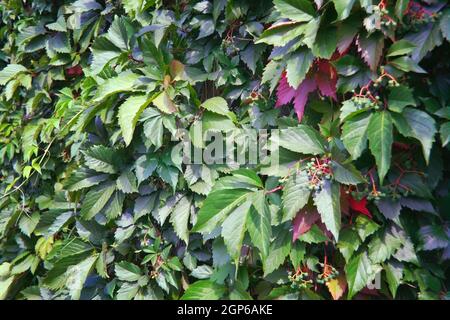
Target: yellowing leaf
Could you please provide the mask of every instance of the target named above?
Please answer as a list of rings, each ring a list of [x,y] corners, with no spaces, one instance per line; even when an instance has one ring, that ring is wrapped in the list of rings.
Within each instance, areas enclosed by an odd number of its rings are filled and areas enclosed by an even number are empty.
[[[170,72],[171,76],[175,81],[180,80],[182,80],[185,68],[184,64],[177,60],[172,60],[170,64]]]
[[[151,98],[149,99],[146,95],[130,96],[119,108],[118,116],[119,124],[121,128],[123,137],[126,145],[129,145],[132,139],[135,128],[140,115],[150,102]]]
[[[177,111],[177,109],[175,105],[169,96],[166,91],[162,91],[153,101],[153,104],[160,110],[165,113],[169,113],[169,114],[173,113]]]
[[[338,300],[341,298],[347,287],[347,283],[345,278],[342,274],[336,278],[326,282],[326,285],[330,293],[334,300]]]

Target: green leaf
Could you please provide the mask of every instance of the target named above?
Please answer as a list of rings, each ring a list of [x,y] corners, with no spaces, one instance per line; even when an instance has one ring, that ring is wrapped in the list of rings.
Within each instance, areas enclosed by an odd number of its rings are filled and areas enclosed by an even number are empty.
[[[342,123],[349,119],[353,116],[357,114],[361,113],[359,109],[357,104],[352,100],[347,100],[342,103],[342,107],[340,109],[341,112],[339,116],[341,123]]]
[[[49,38],[48,38],[46,47],[48,54],[49,52],[50,57],[56,56],[56,53],[71,53],[71,49],[72,50],[68,34],[64,33],[56,33],[55,35]]]
[[[310,183],[307,175],[305,171],[301,171],[294,174],[290,175],[286,183],[283,188],[282,198],[283,214],[282,222],[289,220],[295,217],[298,211],[304,207],[308,202],[311,192],[309,188]]]
[[[105,36],[101,36],[96,39],[91,48],[93,59],[90,67],[93,73],[96,74],[100,73],[107,64],[121,55],[122,51],[117,47]]]
[[[301,242],[312,244],[313,242],[314,244],[321,243],[331,241],[324,233],[316,224],[314,224],[309,231],[305,233],[300,235],[298,238]]]
[[[373,114],[370,120],[367,131],[369,142],[369,146],[372,153],[375,158],[378,169],[378,173],[380,180],[381,185],[390,167],[391,159],[391,151],[393,140],[393,128],[392,119],[389,112],[385,111],[381,111]]]
[[[266,276],[274,271],[284,262],[286,257],[289,255],[291,248],[291,233],[286,230],[280,229],[278,234],[275,238],[270,247],[269,254],[265,261],[263,263],[264,276]]]
[[[236,284],[232,291],[230,292],[229,297],[230,300],[253,300],[251,296],[242,286],[239,282],[236,282]]]
[[[66,285],[70,293],[71,299],[76,300],[80,299],[81,292],[88,276],[93,269],[96,262],[98,258],[98,255],[94,255],[73,266],[69,267],[66,273],[67,280],[66,281]]]
[[[325,180],[321,190],[315,194],[314,199],[315,204],[323,222],[327,228],[333,235],[337,242],[339,238],[339,231],[341,227],[341,219],[340,196],[340,188],[338,183],[332,182]]]
[[[96,145],[84,152],[85,158],[85,163],[87,167],[98,172],[108,173],[112,174],[116,173],[116,167],[117,155],[114,149],[106,147],[102,145]]]
[[[93,101],[98,103],[102,101],[108,97],[114,94],[121,92],[128,92],[133,91],[134,83],[140,76],[128,70],[121,73],[117,76],[106,80],[101,84],[99,86]]]
[[[82,168],[82,169],[76,171],[71,174],[68,179],[64,180],[64,187],[69,191],[76,191],[96,185],[108,179],[109,175],[107,174],[99,174],[94,171]]]
[[[19,222],[19,227],[20,229],[25,235],[30,236],[38,224],[40,219],[40,215],[37,211],[31,214],[25,213],[24,212]]]
[[[50,23],[46,25],[46,29],[47,28],[53,31],[66,32],[67,32],[67,25],[65,20],[64,15],[60,15],[62,16],[59,16],[56,22]]]
[[[402,85],[400,86],[391,88],[388,99],[388,106],[390,110],[401,113],[405,106],[417,106],[412,93],[412,90],[408,87]]]
[[[162,164],[160,164],[157,169],[157,173],[161,178],[164,182],[168,183],[172,188],[174,191],[176,188],[176,186],[178,182],[178,176],[179,172],[177,168],[173,166]]]
[[[211,277],[214,271],[213,272],[213,268],[207,265],[201,265],[192,270],[191,275],[191,276],[196,278],[199,279],[207,279]]]
[[[305,31],[305,25],[300,25],[297,23],[282,23],[271,27],[263,32],[260,37],[255,43],[256,44],[264,43],[275,46],[284,46],[288,44],[292,40],[303,34]]]
[[[316,40],[317,34],[319,30],[321,18],[321,16],[320,16],[311,20],[305,25],[304,26],[305,30],[304,31],[304,35],[302,39],[305,44],[311,49],[314,47]]]
[[[367,133],[368,127],[372,114],[368,113],[364,113],[351,118],[347,120],[344,124],[342,128],[342,135],[341,137],[344,145],[354,160],[358,159],[363,151],[366,149],[367,143]]]
[[[253,198],[252,205],[250,209],[250,213],[247,220],[247,226],[250,237],[253,245],[259,249],[262,258],[263,264],[269,253],[269,249],[271,238],[272,231],[271,224],[271,213],[268,205],[266,199],[265,194],[263,190],[262,190],[255,193]]]
[[[204,234],[211,232],[221,223],[222,223],[229,213],[237,206],[245,202],[251,192],[247,189],[240,189],[228,189],[212,191],[204,201],[203,204],[198,213],[197,222],[191,231],[194,232],[200,232]]]
[[[292,88],[296,89],[305,78],[306,75],[311,66],[314,59],[314,55],[312,53],[309,49],[304,49],[297,52],[290,57],[287,61],[286,72],[287,70],[287,79],[289,84]]]
[[[294,267],[295,268],[299,267],[302,261],[304,260],[306,252],[306,247],[304,243],[297,241],[293,244],[290,254],[290,259]]]
[[[107,33],[108,38],[114,45],[122,50],[126,51],[130,49],[130,41],[136,30],[134,28],[131,21],[128,17],[120,16],[115,16],[114,20],[111,25]]]
[[[368,245],[369,251],[369,257],[371,261],[375,264],[383,262],[390,258],[394,254],[396,250],[400,248],[402,244],[402,240],[395,235],[391,231],[388,227],[379,237],[374,237]]]
[[[395,56],[404,55],[411,53],[416,47],[416,45],[408,40],[403,39],[395,42],[390,46],[386,56],[389,57]]]
[[[148,108],[143,111],[141,120],[144,121],[144,134],[147,139],[153,144],[156,150],[162,146],[164,129],[163,122],[163,118],[159,110],[152,108]]]
[[[337,42],[338,41],[337,34],[337,28],[333,26],[328,26],[319,30],[316,37],[312,47],[312,51],[315,57],[319,57],[325,59],[330,59],[336,50]]]
[[[12,276],[4,278],[2,276],[0,279],[0,300],[5,300],[8,295],[8,293],[10,289],[13,284],[16,277],[15,276]]]
[[[88,220],[92,219],[106,204],[109,200],[114,192],[116,188],[115,184],[111,183],[104,183],[100,185],[89,191],[86,195],[81,209],[80,214],[83,219]]]
[[[135,297],[138,293],[140,287],[138,283],[129,283],[125,282],[127,283],[123,283],[117,292],[117,297],[116,295],[117,300],[130,300],[135,298]]]
[[[427,113],[423,111],[417,109],[411,108],[407,108],[403,111],[403,115],[409,125],[411,129],[411,135],[420,141],[422,145],[423,154],[426,161],[428,163],[430,159],[430,154],[432,146],[435,140],[434,136],[437,132],[435,120]]]
[[[158,164],[158,160],[149,156],[144,155],[137,159],[135,163],[136,169],[135,168],[136,176],[138,181],[138,185],[139,185],[145,180],[149,178],[155,170]]]
[[[115,268],[114,270],[116,275],[119,280],[131,282],[137,281],[141,278],[143,274],[140,268],[136,265],[132,263],[125,261],[120,262],[115,264]]]
[[[242,244],[247,227],[246,223],[251,203],[250,201],[246,201],[246,202],[234,209],[228,216],[224,221],[222,225],[222,236],[228,252],[233,260],[238,264],[239,258],[241,254],[241,250]]]
[[[417,32],[413,33],[411,32],[406,35],[405,39],[415,44],[417,46],[411,54],[411,60],[417,63],[421,61],[429,51],[433,50],[437,46],[441,46],[443,39],[440,28],[439,23],[428,23],[419,28]],[[417,65],[409,61],[406,63],[413,65]],[[420,68],[419,72],[424,72],[424,70]]]
[[[272,60],[265,66],[261,81],[261,85],[262,84],[269,82],[269,87],[270,93],[272,93],[276,86],[279,80],[280,79],[284,69],[284,65],[281,61]]]
[[[338,14],[338,20],[343,20],[347,18],[349,16],[354,4],[355,0],[332,0],[334,4],[336,11]]]
[[[118,116],[118,120],[122,133],[125,143],[127,146],[131,143],[136,124],[140,116],[143,111],[148,105],[152,100],[152,98],[149,98],[145,95],[139,95],[137,96],[131,96],[125,100],[125,102],[119,107]]]
[[[26,72],[27,72],[27,68],[21,65],[17,64],[8,64],[7,66],[0,71],[0,85],[4,85],[21,73]]]
[[[181,300],[218,300],[222,298],[226,291],[225,286],[216,283],[210,280],[200,280],[190,285],[181,298]]]
[[[443,147],[447,146],[447,145],[450,141],[450,122],[446,122],[446,123],[441,124],[440,131],[439,131],[440,133],[442,144]]]
[[[221,115],[228,116],[230,112],[227,102],[224,98],[220,97],[214,97],[204,101],[200,106],[207,110]]]
[[[366,238],[371,235],[379,229],[379,225],[376,223],[371,219],[366,216],[362,215],[358,215],[355,222],[355,228],[358,234],[362,241],[365,241]]]
[[[273,2],[276,8],[281,14],[284,17],[294,21],[302,22],[311,20],[315,13],[315,10],[310,1],[306,0],[274,0]]]
[[[188,228],[190,213],[191,205],[191,201],[187,197],[183,197],[178,201],[171,214],[170,221],[174,228],[174,230],[178,237],[182,240],[187,244],[189,243],[189,232]]]
[[[137,185],[136,176],[130,171],[123,171],[116,181],[116,183],[117,189],[121,191],[126,194],[134,193],[138,192]]]
[[[396,293],[399,286],[402,282],[404,266],[401,262],[392,261],[385,264],[384,265],[384,269],[386,273],[386,279],[390,290],[393,297],[394,298],[396,297]]]
[[[426,71],[419,66],[412,58],[406,56],[402,56],[391,61],[390,62],[391,65],[400,70],[403,71],[407,72],[426,73]]]
[[[442,14],[442,16],[439,23],[440,24],[440,28],[443,36],[448,41],[450,41],[450,11],[448,8],[441,12]]]
[[[314,129],[306,125],[300,125],[297,127],[292,127],[285,129],[280,129],[279,140],[279,145],[289,150],[300,153],[305,154],[321,154],[325,153],[326,142],[320,134]]]
[[[339,241],[337,244],[337,247],[343,256],[346,262],[348,263],[349,259],[352,257],[354,252],[358,249],[361,244],[361,240],[357,232],[351,229],[343,229],[345,230],[341,230]]]
[[[398,113],[394,112],[390,114],[392,115],[391,116],[394,124],[399,133],[405,137],[411,137],[412,135],[412,131],[408,123],[403,115],[403,114]]]
[[[358,292],[365,287],[372,281],[376,274],[375,270],[370,261],[368,257],[366,252],[362,252],[351,259],[345,267],[346,278],[348,283],[348,299],[350,299]]]
[[[91,256],[93,248],[92,246],[77,238],[71,238],[73,239],[68,239],[55,245],[51,251],[47,256],[46,260],[52,262],[52,268],[47,274],[43,281],[43,285],[48,288],[54,289],[54,290],[62,288],[67,282],[66,272],[70,266],[76,265],[83,262],[87,258]]]
[[[349,163],[339,163],[333,160],[331,163],[332,166],[333,178],[340,183],[348,185],[354,185],[366,182],[366,179],[362,175],[359,170],[356,169],[353,164]]]

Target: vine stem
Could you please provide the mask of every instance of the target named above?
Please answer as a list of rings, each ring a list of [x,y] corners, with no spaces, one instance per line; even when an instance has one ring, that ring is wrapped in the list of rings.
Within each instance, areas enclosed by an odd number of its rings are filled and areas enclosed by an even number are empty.
[[[12,186],[13,190],[10,191],[5,193],[5,194],[0,197],[0,200],[10,195],[19,190],[26,184],[36,171],[33,167],[28,177],[24,180],[16,187]],[[58,135],[56,134],[52,139],[44,150],[44,152],[41,156],[41,158],[39,162],[38,163],[40,167],[41,165],[45,159],[45,158],[54,142],[55,142]],[[60,131],[61,132],[65,130],[80,114],[86,110],[87,109],[82,109],[65,125],[64,125]]]
[[[283,188],[283,186],[279,185],[281,186],[277,186],[277,187],[270,190],[266,191],[266,195],[267,194],[273,193],[279,190],[282,190]]]

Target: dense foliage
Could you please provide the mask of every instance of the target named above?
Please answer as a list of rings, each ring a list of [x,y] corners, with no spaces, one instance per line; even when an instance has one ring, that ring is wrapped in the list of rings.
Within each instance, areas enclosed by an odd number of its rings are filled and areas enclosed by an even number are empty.
[[[450,138],[450,9],[445,0],[228,0],[193,1],[181,0],[79,0],[75,1],[25,0],[0,0],[0,299],[357,299],[448,299],[450,246],[449,142]],[[225,152],[224,161],[185,163],[180,142],[192,140],[192,151],[212,152],[207,137],[222,132],[236,146],[242,161],[235,161]],[[257,141],[267,155],[255,162],[249,160],[254,153],[244,147],[257,144],[245,133],[265,129],[268,138]]]

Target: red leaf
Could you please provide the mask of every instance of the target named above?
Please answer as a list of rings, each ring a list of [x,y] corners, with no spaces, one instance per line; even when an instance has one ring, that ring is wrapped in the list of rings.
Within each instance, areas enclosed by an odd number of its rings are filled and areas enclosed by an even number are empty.
[[[351,196],[349,196],[348,201],[350,208],[369,217],[370,218],[372,218],[372,216],[366,206],[367,206],[367,198],[365,197],[359,201],[355,199]]]
[[[356,43],[358,47],[358,51],[360,52],[361,56],[370,68],[370,69],[375,72],[381,59],[382,54],[384,46],[384,37],[377,35],[372,35],[368,37],[362,37],[358,36]]]
[[[399,150],[409,150],[410,148],[411,147],[407,144],[399,142],[394,142],[393,145],[393,147]]]
[[[326,283],[326,287],[327,285],[328,289],[334,300],[338,300],[340,299],[347,288],[347,282],[345,278],[341,273],[338,277],[327,282]]]
[[[83,73],[83,71],[80,65],[76,65],[76,66],[69,68],[66,69],[67,75],[71,77],[81,76]]]
[[[283,72],[282,76],[278,85],[277,92],[277,101],[275,105],[277,108],[281,106],[289,103],[294,97],[296,93],[296,89],[295,91],[288,83],[285,72]]]
[[[332,239],[333,239],[333,234],[330,232],[322,221],[319,221],[317,224],[317,225],[319,228],[324,234],[327,238]]]
[[[324,96],[332,97],[336,101],[336,93],[337,73],[334,67],[330,64],[328,60],[319,60],[318,65],[318,72],[314,75],[320,91]]]
[[[305,210],[302,210],[298,212],[293,222],[293,243],[301,235],[309,231],[314,223],[320,218],[319,214],[318,214],[317,210],[314,209],[311,213]]]
[[[296,112],[299,122],[301,122],[304,112],[305,106],[307,102],[309,93],[310,93],[317,89],[317,85],[315,81],[312,79],[307,78],[300,84],[296,91],[296,93],[294,101],[294,108]]]
[[[316,60],[313,67],[308,73],[297,89],[292,88],[288,83],[285,72],[282,75],[277,90],[277,101],[275,107],[279,107],[289,103],[294,99],[294,106],[299,122],[301,122],[306,104],[310,93],[318,89],[322,95],[336,99],[336,93],[337,73],[334,67],[326,60],[320,59],[322,60]]]

